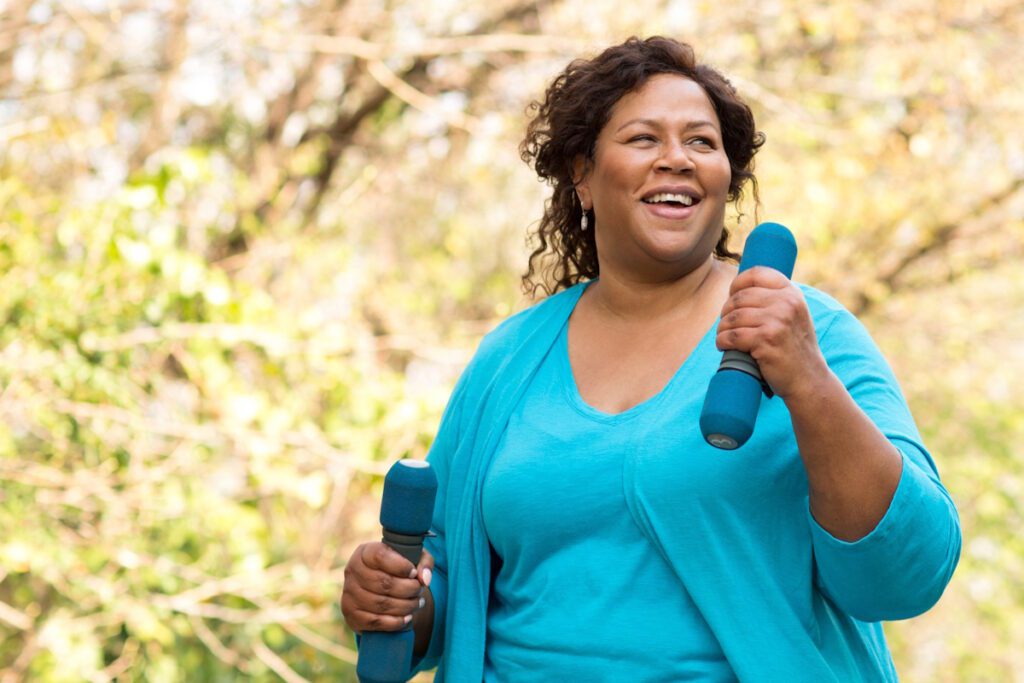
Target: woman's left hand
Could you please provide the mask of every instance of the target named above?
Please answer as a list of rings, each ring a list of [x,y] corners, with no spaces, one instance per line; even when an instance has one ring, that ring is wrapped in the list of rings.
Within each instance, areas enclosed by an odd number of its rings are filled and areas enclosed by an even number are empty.
[[[813,396],[814,388],[830,371],[820,350],[812,320],[803,295],[799,288],[777,270],[764,267],[754,267],[738,275],[731,285],[728,299],[723,307],[715,344],[721,350],[734,349],[747,352],[757,361],[764,379],[784,401],[803,396]]]

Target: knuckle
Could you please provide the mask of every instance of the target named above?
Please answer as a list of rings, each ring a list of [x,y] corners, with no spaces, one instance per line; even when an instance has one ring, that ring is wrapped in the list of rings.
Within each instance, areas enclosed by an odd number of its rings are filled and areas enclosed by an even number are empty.
[[[345,568],[346,573],[353,571],[360,567],[365,566],[365,555],[367,544],[364,543],[359,545],[353,552],[348,561]]]
[[[361,606],[355,596],[351,595],[344,595],[341,602],[342,608],[342,612],[347,615],[354,615],[360,611],[361,611]]]
[[[394,589],[395,585],[395,579],[391,575],[387,574],[383,574],[380,579],[380,584],[381,592],[386,593],[390,593]]]
[[[373,545],[371,552],[373,558],[378,565],[378,566],[385,560],[386,556],[386,547],[383,543],[378,543]]]
[[[381,597],[374,600],[374,606],[376,611],[381,613],[385,613],[389,611],[393,606],[393,602],[389,598]]]

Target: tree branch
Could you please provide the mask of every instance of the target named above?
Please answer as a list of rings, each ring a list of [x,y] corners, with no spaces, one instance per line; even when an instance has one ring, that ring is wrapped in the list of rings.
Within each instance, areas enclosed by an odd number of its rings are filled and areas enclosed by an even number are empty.
[[[1024,185],[1024,175],[1015,179],[999,192],[983,199],[957,219],[940,225],[930,231],[930,239],[904,254],[892,265],[875,278],[875,282],[888,290],[894,289],[902,274],[912,265],[927,255],[947,247],[964,225],[981,218],[1010,200]],[[878,303],[877,299],[869,296],[866,290],[861,290],[851,307],[851,312],[858,316],[866,313]]]
[[[180,102],[173,94],[174,79],[187,55],[188,45],[187,29],[188,25],[189,0],[176,0],[167,18],[168,32],[164,45],[160,83],[159,88],[152,102],[152,113],[148,129],[140,144],[133,152],[129,161],[129,168],[138,168],[145,159],[165,143],[172,123],[181,110]]]
[[[316,190],[304,213],[304,223],[309,223],[321,204],[342,153],[363,121],[382,106],[394,92],[381,84],[377,90],[364,101],[362,106],[350,116],[339,116],[331,126],[328,132],[330,142],[321,157],[321,168],[314,178]],[[507,22],[521,20],[537,11],[539,0],[524,0],[485,22],[472,34],[439,40],[452,41],[478,39],[489,35]],[[397,78],[415,91],[415,78],[424,76],[430,60],[427,56],[418,56]],[[390,78],[378,67],[374,67],[378,73],[370,73],[380,85],[381,77],[386,81]],[[369,64],[381,60],[377,59],[365,60]],[[413,94],[405,89],[405,94]],[[391,85],[399,85],[393,81]],[[368,41],[358,41],[362,44]]]
[[[13,59],[16,48],[20,42],[21,31],[28,27],[27,17],[30,9],[33,4],[33,0],[18,0],[6,4],[5,12],[7,19],[4,24],[4,28],[14,27],[14,34],[8,45],[0,46],[0,87],[4,87],[13,80]]]
[[[447,112],[443,110],[437,100],[420,91],[398,76],[380,60],[370,60],[367,65],[368,71],[375,80],[397,98],[415,108],[428,113],[440,113],[450,126],[459,128],[473,134],[478,130],[479,122],[475,117],[459,112]]]
[[[280,624],[284,629],[312,647],[335,658],[353,665],[357,664],[357,653],[351,649],[338,645],[332,641],[325,638],[296,622],[285,621]]]
[[[29,630],[34,626],[34,621],[26,614],[4,602],[0,602],[0,619],[15,628],[25,631]]]
[[[209,628],[202,617],[194,615],[187,615],[194,633],[213,655],[229,666],[236,668],[243,673],[250,674],[252,669],[243,658],[237,653],[224,645],[216,635]]]
[[[298,51],[350,56],[369,61],[397,58],[427,58],[471,52],[513,52],[551,54],[576,54],[591,46],[583,42],[562,36],[499,33],[430,38],[418,42],[395,44],[378,43],[350,36],[315,35],[285,36],[280,34],[264,33],[259,38],[259,45],[271,50],[286,52]]]
[[[289,667],[287,663],[265,645],[261,638],[257,638],[253,645],[253,652],[259,659],[288,683],[310,683],[310,681],[299,674]]]

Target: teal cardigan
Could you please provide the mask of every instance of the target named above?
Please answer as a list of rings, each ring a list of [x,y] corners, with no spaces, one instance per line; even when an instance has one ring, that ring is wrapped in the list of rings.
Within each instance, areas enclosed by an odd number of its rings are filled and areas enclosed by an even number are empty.
[[[851,543],[834,538],[809,515],[806,480],[785,406],[780,399],[763,399],[756,432],[745,448],[730,454],[710,449],[709,466],[734,468],[737,476],[751,482],[750,496],[676,495],[663,483],[671,480],[670,463],[645,461],[639,452],[624,469],[626,502],[638,525],[672,566],[719,641],[731,667],[741,681],[858,681],[897,680],[879,621],[908,618],[926,611],[939,599],[959,559],[961,537],[956,511],[921,440],[893,375],[864,328],[832,298],[802,284],[825,358],[854,398],[903,455],[903,472],[889,510],[870,535]],[[426,544],[436,561],[431,587],[436,608],[429,652],[415,663],[414,672],[438,666],[435,681],[482,681],[492,555],[481,517],[481,491],[486,472],[510,415],[586,286],[580,283],[506,320],[485,338],[455,387],[428,458],[439,478],[433,537]],[[680,430],[697,430],[696,415],[692,424],[680,425]],[[717,367],[702,367],[709,380]],[[670,434],[652,434],[651,438],[679,438]]]

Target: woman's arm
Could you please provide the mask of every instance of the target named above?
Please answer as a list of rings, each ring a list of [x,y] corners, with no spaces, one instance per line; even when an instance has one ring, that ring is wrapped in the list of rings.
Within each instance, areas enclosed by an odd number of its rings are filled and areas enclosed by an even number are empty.
[[[810,531],[819,588],[847,613],[863,621],[904,618],[927,611],[941,595],[958,561],[961,540],[957,513],[921,440],[894,376],[863,326],[837,304],[829,314],[827,326],[818,336],[802,292],[782,275],[769,269],[754,268],[735,278],[718,332],[718,346],[748,351],[757,360],[765,378],[790,411],[795,436],[808,479]]]
[[[798,447],[808,478],[810,510],[816,522],[837,539],[852,542],[868,535],[878,524],[888,510],[902,473],[903,461],[901,454],[856,403],[840,380],[826,365],[819,375],[799,393],[791,394],[784,399],[790,413]]]
[[[810,507],[815,519],[839,540],[853,541],[866,535],[876,526],[887,510],[901,475],[902,459],[898,451],[858,405],[840,379],[832,371],[821,350],[811,315],[801,291],[782,274],[767,268],[754,268],[739,275],[733,282],[718,331],[717,343],[721,349],[736,348],[749,353],[757,360],[765,380],[787,405],[809,482]]]

